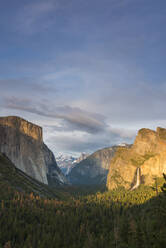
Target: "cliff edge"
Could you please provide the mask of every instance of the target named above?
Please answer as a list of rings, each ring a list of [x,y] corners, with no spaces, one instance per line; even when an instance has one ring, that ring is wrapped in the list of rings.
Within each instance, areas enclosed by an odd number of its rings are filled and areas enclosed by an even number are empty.
[[[152,185],[157,177],[162,177],[162,173],[166,173],[166,129],[159,127],[155,131],[148,129],[142,128],[144,129],[139,130],[134,143],[131,148],[127,148],[123,147],[117,149],[115,155],[111,161],[111,165],[109,171],[107,179],[107,186],[109,190],[122,186],[128,189],[132,189],[137,183],[138,185],[137,178],[138,167],[139,168],[140,178],[140,183],[138,184]]]
[[[6,117],[0,117],[0,152],[5,154],[12,162],[16,167],[37,180],[45,184],[49,184],[49,180],[53,184],[63,184],[67,182],[65,177],[60,170],[56,163],[55,158],[53,154],[43,142],[42,128],[19,117],[13,116]]]

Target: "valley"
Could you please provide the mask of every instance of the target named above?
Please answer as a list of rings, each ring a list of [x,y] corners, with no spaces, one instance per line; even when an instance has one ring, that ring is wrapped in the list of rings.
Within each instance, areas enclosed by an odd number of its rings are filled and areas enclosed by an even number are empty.
[[[42,141],[42,129],[37,127],[18,117],[5,117],[0,119],[0,223],[0,248],[43,248],[47,247],[64,248],[117,248],[164,247],[166,243],[166,213],[165,209],[166,198],[163,174],[166,170],[164,156],[166,149],[166,129],[159,128],[155,131],[144,129],[140,130],[133,145],[121,145],[102,149],[88,156],[84,155],[77,160],[71,157],[67,158],[59,157],[58,161],[62,161],[62,166],[71,168],[71,161],[75,161],[66,178],[57,166],[54,156]],[[48,166],[45,174],[48,181],[42,182],[37,174],[31,174],[29,166],[40,175],[41,164],[35,154],[39,152]],[[132,180],[126,182],[126,176]],[[158,157],[163,159],[158,163]],[[34,163],[28,163],[27,158]],[[31,128],[26,127],[31,124]]]
[[[166,33],[165,29],[166,19],[166,1],[138,0],[25,0],[0,0],[0,248],[166,248],[166,97]]]
[[[0,194],[1,199],[0,210],[1,215],[0,226],[0,241],[1,247],[10,247],[23,248],[36,247],[43,248],[49,246],[57,248],[63,247],[80,248],[86,248],[131,247],[135,248],[144,247],[157,247],[155,248],[165,247],[166,241],[165,237],[166,227],[165,209],[166,197],[161,191],[158,185],[159,195],[157,195],[155,190],[147,186],[143,186],[133,191],[127,191],[123,189],[101,192],[90,194],[86,191],[85,194],[80,195],[79,190],[71,193],[71,188],[67,199],[63,200],[52,198],[42,198],[34,194],[21,193],[11,191],[10,187],[3,193],[1,187]]]

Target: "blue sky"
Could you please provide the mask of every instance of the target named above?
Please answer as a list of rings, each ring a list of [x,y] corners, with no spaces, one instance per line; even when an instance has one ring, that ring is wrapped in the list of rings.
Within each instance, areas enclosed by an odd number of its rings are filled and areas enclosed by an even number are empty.
[[[44,130],[44,139],[46,143],[56,154],[62,153],[79,155],[80,152],[92,152],[100,148],[123,142],[132,142],[138,129],[145,127],[154,129],[158,126],[166,127],[166,72],[165,68],[166,60],[166,33],[165,29],[166,19],[166,2],[162,0],[91,0],[87,1],[79,0],[49,0],[45,1],[27,0],[18,1],[0,0],[0,84],[1,88],[0,95],[0,112],[2,116],[9,115],[18,115],[42,126]]]

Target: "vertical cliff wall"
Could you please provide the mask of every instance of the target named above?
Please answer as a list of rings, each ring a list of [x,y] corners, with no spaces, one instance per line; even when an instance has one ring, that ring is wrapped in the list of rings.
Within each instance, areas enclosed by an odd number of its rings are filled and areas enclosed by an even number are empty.
[[[57,165],[53,154],[43,142],[42,133],[42,128],[21,118],[13,116],[7,117],[0,117],[0,152],[5,153],[14,164],[18,168],[32,177],[43,183],[48,184],[48,180],[50,180],[56,184],[62,184],[67,182],[65,177],[61,172]]]
[[[131,148],[121,148],[116,151],[115,155],[112,160],[111,163],[107,179],[107,185],[108,189],[113,189],[123,185],[126,189],[130,189],[134,187],[138,181],[137,176],[138,168],[140,168],[140,180],[139,184],[152,185],[156,177],[162,177],[162,173],[166,173],[166,129],[158,127],[156,131],[144,128],[139,131],[134,143]]]

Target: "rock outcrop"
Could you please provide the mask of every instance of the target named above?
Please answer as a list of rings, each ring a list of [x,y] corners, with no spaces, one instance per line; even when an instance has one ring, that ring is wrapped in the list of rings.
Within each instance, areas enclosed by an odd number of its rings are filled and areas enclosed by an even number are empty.
[[[110,162],[116,151],[119,146],[113,146],[113,147],[102,149],[97,151],[86,158],[79,163],[75,165],[75,167],[71,169],[70,173],[68,175],[68,180],[73,184],[77,185],[82,184],[82,185],[101,184],[106,184],[106,182],[108,171],[110,166]]]
[[[0,125],[11,127],[11,128],[16,129],[20,132],[27,135],[36,140],[40,142],[44,141],[43,140],[42,128],[41,127],[27,121],[19,117],[11,116],[7,116],[9,117],[0,117]]]
[[[139,167],[140,179],[140,184],[151,185],[153,184],[155,179],[162,176],[163,173],[166,173],[166,129],[158,127],[156,131],[148,129],[140,129],[134,143],[131,148],[120,148],[116,151],[115,155],[111,161],[111,164],[107,180],[107,185],[108,189],[113,189],[122,186],[128,189],[132,189],[136,185],[137,181],[137,172]]]
[[[56,184],[62,184],[67,182],[64,176],[57,165],[53,154],[43,142],[42,133],[42,128],[23,119],[19,117],[11,116],[7,117],[0,117],[0,152],[5,154],[15,165],[18,168],[30,176],[41,182],[45,184],[49,184],[49,182]]]

